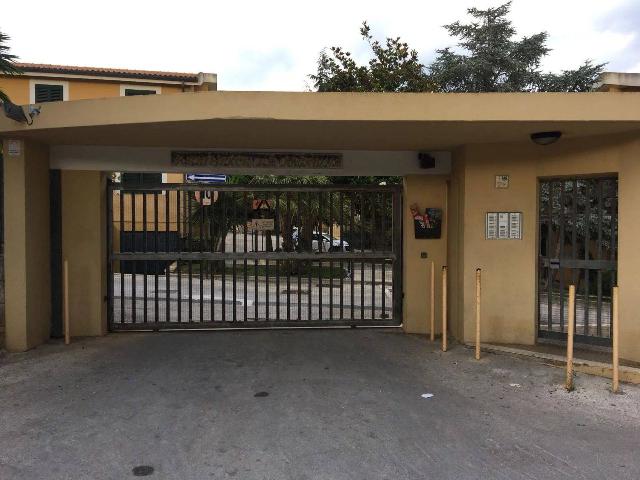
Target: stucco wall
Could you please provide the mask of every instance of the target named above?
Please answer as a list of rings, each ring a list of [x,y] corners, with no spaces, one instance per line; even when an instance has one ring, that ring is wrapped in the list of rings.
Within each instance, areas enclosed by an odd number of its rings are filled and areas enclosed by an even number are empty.
[[[441,333],[441,306],[442,302],[441,275],[442,266],[446,264],[447,229],[446,218],[447,188],[447,176],[417,175],[411,175],[404,178],[404,191],[403,208],[404,230],[403,250],[404,262],[404,285],[403,322],[405,331],[409,333],[430,333],[430,265],[433,260],[435,264],[435,314],[436,334]],[[413,220],[409,207],[415,202],[423,213],[425,208],[439,208],[443,210],[442,238],[438,239],[415,239]],[[426,259],[421,258],[421,252],[426,252],[428,256]]]
[[[619,135],[576,140],[563,140],[554,145],[542,147],[529,143],[469,145],[454,160],[454,172],[458,172],[464,182],[464,202],[461,209],[463,220],[462,262],[463,290],[463,339],[468,342],[474,339],[475,299],[475,268],[483,268],[482,315],[483,321],[482,340],[487,342],[533,344],[536,340],[536,300],[537,184],[540,177],[618,173],[620,182],[619,201],[619,283],[621,290],[621,354],[623,358],[640,361],[640,328],[636,311],[640,290],[637,286],[640,275],[640,259],[636,247],[640,233],[640,213],[637,207],[640,203],[640,169],[637,165],[640,154],[640,139],[633,135]],[[485,214],[489,211],[519,211],[523,213],[523,238],[519,240],[485,240]],[[509,189],[495,189],[495,177],[499,174],[510,175]]]
[[[12,102],[21,105],[30,104],[30,79],[36,79],[38,82],[45,83],[49,80],[56,81],[68,81],[69,87],[69,100],[95,99],[97,98],[120,97],[120,84],[133,85],[140,89],[150,88],[161,86],[161,94],[181,93],[183,90],[180,85],[167,85],[135,83],[129,83],[116,81],[102,80],[83,80],[79,79],[55,77],[56,78],[38,77],[31,77],[27,74],[20,76],[0,76],[0,88],[8,95]],[[189,86],[186,90],[191,90],[194,88]]]
[[[5,280],[6,346],[9,351],[22,351],[41,344],[49,338],[51,311],[50,268],[49,188],[49,151],[47,147],[39,144],[21,142],[21,151],[19,155],[4,155],[4,171],[5,185],[4,194],[5,222]]]
[[[106,182],[105,175],[100,172],[90,171],[63,171],[61,176],[62,190],[62,255],[69,263],[69,302],[70,330],[72,336],[82,336],[101,335],[106,333],[106,304],[104,300],[106,293],[106,227],[105,194]]]

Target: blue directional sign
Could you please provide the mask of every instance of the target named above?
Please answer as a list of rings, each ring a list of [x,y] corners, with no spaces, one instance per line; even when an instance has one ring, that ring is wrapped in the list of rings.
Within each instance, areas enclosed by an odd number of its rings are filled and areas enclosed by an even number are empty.
[[[217,184],[222,183],[226,183],[227,176],[223,174],[187,174],[186,177],[187,182],[194,183]]]

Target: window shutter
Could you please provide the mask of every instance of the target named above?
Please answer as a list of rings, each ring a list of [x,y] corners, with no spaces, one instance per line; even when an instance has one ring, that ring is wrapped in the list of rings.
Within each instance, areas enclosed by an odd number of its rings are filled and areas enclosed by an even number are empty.
[[[63,86],[61,85],[35,84],[35,103],[42,103],[59,101],[63,101],[64,97],[63,90]]]
[[[156,90],[136,89],[131,89],[127,88],[126,90],[125,88],[125,96],[129,96],[148,95],[152,95],[156,94]]]

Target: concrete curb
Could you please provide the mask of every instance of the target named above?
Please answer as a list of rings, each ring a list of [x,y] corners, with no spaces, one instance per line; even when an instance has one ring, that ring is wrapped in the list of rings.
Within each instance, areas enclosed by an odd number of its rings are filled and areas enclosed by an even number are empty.
[[[566,359],[564,356],[521,349],[483,343],[481,346],[482,351],[494,353],[501,353],[528,357],[538,359],[550,363],[555,366],[566,366]],[[612,366],[606,363],[574,358],[574,371],[608,378],[612,378]],[[640,384],[640,368],[636,368],[622,365],[619,368],[620,381],[635,384]],[[468,343],[465,346],[474,347],[474,344]]]

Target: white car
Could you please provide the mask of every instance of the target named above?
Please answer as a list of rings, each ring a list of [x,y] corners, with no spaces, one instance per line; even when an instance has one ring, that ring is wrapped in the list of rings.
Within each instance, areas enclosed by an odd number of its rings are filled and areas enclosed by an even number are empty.
[[[312,251],[315,252],[341,252],[339,251],[347,252],[351,250],[350,246],[348,242],[339,238],[331,238],[329,234],[325,233],[320,233],[314,230],[312,241]],[[298,245],[298,229],[294,227],[293,236],[294,245]]]

